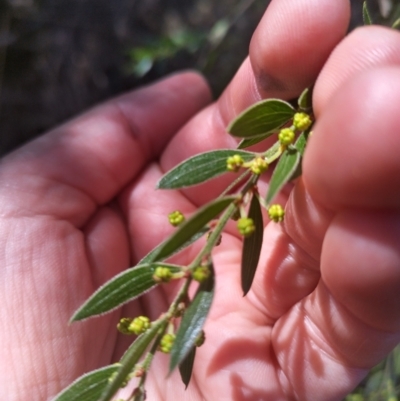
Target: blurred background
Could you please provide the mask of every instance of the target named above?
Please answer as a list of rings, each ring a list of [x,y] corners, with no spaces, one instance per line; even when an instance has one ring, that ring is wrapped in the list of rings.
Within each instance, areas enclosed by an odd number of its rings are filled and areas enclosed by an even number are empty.
[[[30,0],[0,0],[0,155],[5,153],[94,104],[120,93],[154,80],[172,72],[186,68],[194,68],[203,72],[208,79],[216,96],[223,90],[246,55],[252,33],[270,0]],[[352,0],[353,12],[352,27],[361,23],[362,0]],[[391,4],[392,0],[371,0],[371,10],[379,12],[379,2]]]
[[[16,147],[97,103],[123,92],[155,80],[169,73],[187,68],[194,68],[203,72],[209,81],[216,97],[223,90],[246,55],[251,36],[270,0],[10,0],[0,0],[0,156]],[[394,353],[373,370],[369,376],[355,392],[347,397],[345,401],[396,401],[400,392],[400,349],[396,349]],[[374,22],[391,24],[400,17],[400,0],[367,0]],[[349,31],[362,23],[362,0],[352,0],[352,19]]]

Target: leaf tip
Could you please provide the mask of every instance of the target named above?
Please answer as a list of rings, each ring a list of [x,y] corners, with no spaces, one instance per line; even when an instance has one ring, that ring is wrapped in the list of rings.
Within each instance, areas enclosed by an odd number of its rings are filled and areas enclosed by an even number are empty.
[[[68,323],[70,325],[76,322],[80,321],[84,319],[84,316],[81,316],[80,310],[79,310],[75,312],[71,317]]]
[[[156,191],[158,189],[162,189],[162,184],[163,186],[162,181],[163,181],[162,178],[158,180],[155,186]]]
[[[363,21],[364,25],[373,25],[370,13],[368,8],[367,1],[365,0],[363,3]]]

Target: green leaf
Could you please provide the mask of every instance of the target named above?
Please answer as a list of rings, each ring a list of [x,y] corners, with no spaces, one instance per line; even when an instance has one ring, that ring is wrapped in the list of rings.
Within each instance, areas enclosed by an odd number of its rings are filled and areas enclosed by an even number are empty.
[[[241,283],[244,297],[250,289],[254,278],[258,263],[262,245],[264,228],[261,207],[257,196],[253,195],[250,205],[248,217],[254,220],[255,230],[249,237],[245,237],[242,251],[241,274]]]
[[[400,28],[400,18],[399,18],[395,21],[394,22],[391,27],[393,29],[399,30]]]
[[[300,154],[301,157],[303,157],[307,142],[307,141],[309,134],[309,130],[304,132],[298,137],[298,139],[295,145],[296,148]],[[292,175],[290,179],[291,180],[293,180],[299,177],[302,173],[302,166],[301,159],[296,169]]]
[[[234,120],[230,124],[227,129],[230,134],[236,137],[247,138],[263,135],[271,134],[275,131],[287,123],[292,118],[295,113],[295,109],[287,102],[277,99],[269,99],[258,102],[244,111]]]
[[[238,149],[244,149],[257,144],[261,142],[271,136],[274,132],[270,133],[269,133],[253,137],[249,138],[242,139],[238,146]]]
[[[96,399],[96,401],[110,401],[114,395],[123,385],[127,378],[150,344],[153,339],[157,336],[160,329],[166,323],[161,320],[154,324],[144,333],[135,340],[122,357],[116,374],[112,381],[108,384],[102,393],[101,397]]]
[[[266,198],[266,203],[269,204],[282,188],[285,185],[291,180],[297,169],[301,161],[301,154],[298,149],[294,146],[295,147],[290,147],[284,151],[277,164],[271,178]]]
[[[298,138],[294,146],[284,151],[277,164],[271,178],[266,198],[266,202],[268,205],[287,182],[301,174],[301,161],[306,145],[309,134],[309,130],[302,133]]]
[[[310,130],[306,130],[308,131],[304,131],[301,135],[300,134],[295,144],[296,149],[298,150],[301,156],[303,157],[306,146]]]
[[[270,164],[280,157],[282,153],[282,147],[279,141],[277,141],[274,145],[269,148],[265,153],[264,151],[264,156],[268,164]]]
[[[176,189],[196,185],[228,172],[227,167],[227,158],[236,154],[241,156],[246,161],[251,161],[254,157],[254,153],[234,149],[232,150],[219,150],[207,152],[194,156],[184,161],[164,175],[158,183],[156,188],[163,189]]]
[[[185,388],[187,388],[190,382],[191,376],[192,374],[195,357],[196,351],[196,346],[193,346],[182,362],[179,365],[179,369],[182,381],[185,384]]]
[[[165,255],[163,258],[164,259],[173,255],[181,251],[191,245],[209,231],[209,227],[205,227],[198,232],[194,235],[187,241],[178,248],[176,249],[170,254]],[[156,260],[155,258],[159,252],[159,251],[164,244],[163,242],[153,249],[139,261],[138,265],[147,263],[151,263],[155,261]]]
[[[98,400],[102,393],[109,383],[110,377],[120,368],[116,365],[110,365],[83,375],[60,393],[59,393],[53,401],[98,401]]]
[[[193,215],[179,226],[175,232],[159,247],[157,252],[153,255],[153,260],[159,260],[164,258],[168,255],[170,255],[176,250],[186,243],[188,238],[192,238],[196,234],[203,229],[205,225],[215,218],[233,202],[238,198],[235,196],[229,196],[223,197],[210,202],[201,208]]]
[[[211,270],[212,273],[208,279],[200,285],[198,290],[193,300],[185,312],[183,316],[171,351],[171,355],[169,371],[170,373],[179,365],[180,365],[195,344],[196,340],[200,334],[207,316],[210,309],[214,293],[214,273],[212,265]]]
[[[363,6],[363,21],[364,25],[372,25],[372,21],[371,16],[368,9],[367,1],[364,1]]]
[[[298,99],[298,104],[299,108],[307,112],[308,111],[312,110],[312,92],[313,88],[306,88],[301,94]]]
[[[111,279],[97,290],[92,295],[75,313],[70,321],[77,321],[108,312],[138,297],[151,289],[158,284],[153,279],[154,272],[157,266],[163,266],[168,268],[174,272],[181,270],[179,266],[161,263],[155,264],[145,264],[134,267],[124,271]]]

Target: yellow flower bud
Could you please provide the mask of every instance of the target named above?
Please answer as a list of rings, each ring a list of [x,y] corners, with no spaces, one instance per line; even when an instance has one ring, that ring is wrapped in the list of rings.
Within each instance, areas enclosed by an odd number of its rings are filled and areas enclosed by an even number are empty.
[[[133,319],[128,328],[130,332],[134,334],[139,335],[143,333],[149,328],[151,323],[149,318],[145,316],[140,316]]]
[[[164,353],[170,353],[171,350],[176,336],[173,334],[172,334],[166,333],[168,334],[164,334],[164,335],[161,339],[159,347],[160,351]]]
[[[211,272],[208,266],[204,266],[203,265],[196,267],[192,273],[192,275],[193,279],[201,283],[207,280],[209,277],[211,273]]]
[[[168,216],[169,221],[171,225],[175,226],[175,227],[181,224],[185,219],[184,215],[179,211],[177,210],[178,211],[171,212]]]
[[[157,266],[159,267],[156,267],[153,277],[153,279],[157,282],[168,282],[173,278],[173,274],[169,268],[161,266]]]
[[[267,170],[269,166],[267,162],[264,158],[260,157],[258,157],[253,160],[250,168],[253,173],[259,175],[266,171]]]
[[[247,237],[251,235],[255,230],[255,228],[254,221],[250,218],[240,218],[237,223],[237,227],[239,231],[242,236]]]
[[[275,222],[282,222],[284,218],[285,212],[281,205],[277,204],[273,204],[275,205],[271,205],[268,210],[269,218]]]
[[[118,331],[122,333],[123,334],[129,335],[133,333],[129,330],[129,325],[130,325],[133,319],[131,318],[121,318],[117,326]]]
[[[293,120],[293,124],[296,129],[300,131],[304,131],[308,129],[311,125],[312,123],[311,117],[307,114],[303,112],[300,112],[295,114]]]
[[[284,128],[279,132],[278,137],[279,140],[282,146],[287,146],[293,143],[295,139],[295,135],[294,131],[290,128]]]
[[[233,172],[237,172],[242,166],[244,162],[243,158],[239,155],[234,155],[232,156],[227,158],[227,170]]]

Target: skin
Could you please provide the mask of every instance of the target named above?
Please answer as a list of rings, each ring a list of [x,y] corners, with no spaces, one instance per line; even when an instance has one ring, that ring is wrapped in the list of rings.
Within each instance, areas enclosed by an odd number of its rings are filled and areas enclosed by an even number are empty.
[[[281,202],[287,201],[285,224],[266,224],[262,256],[252,290],[243,299],[239,282],[240,239],[229,227],[214,255],[216,274],[216,295],[206,327],[207,341],[198,351],[191,386],[185,391],[177,373],[165,381],[168,359],[163,355],[157,356],[147,383],[148,400],[160,401],[181,400],[235,401],[262,400],[340,400],[400,341],[400,253],[397,242],[400,235],[400,168],[399,149],[400,59],[400,34],[381,27],[362,27],[345,38],[350,9],[348,0],[273,0],[255,33],[250,46],[250,55],[220,99],[212,104],[205,80],[191,72],[179,74],[104,104],[32,142],[4,158],[0,165],[0,259],[1,324],[0,399],[47,401],[84,372],[115,362],[132,339],[117,334],[115,327],[119,317],[145,314],[156,319],[173,297],[174,286],[164,286],[111,314],[67,326],[70,316],[97,287],[131,265],[173,231],[165,216],[174,209],[188,214],[220,192],[227,180],[223,179],[183,191],[154,191],[154,186],[163,173],[192,154],[220,147],[232,147],[236,144],[225,132],[225,125],[244,108],[264,97],[292,98],[315,80],[314,104],[318,120],[305,155],[303,175],[289,195],[282,195]],[[187,263],[193,254],[184,253],[178,262]]]

